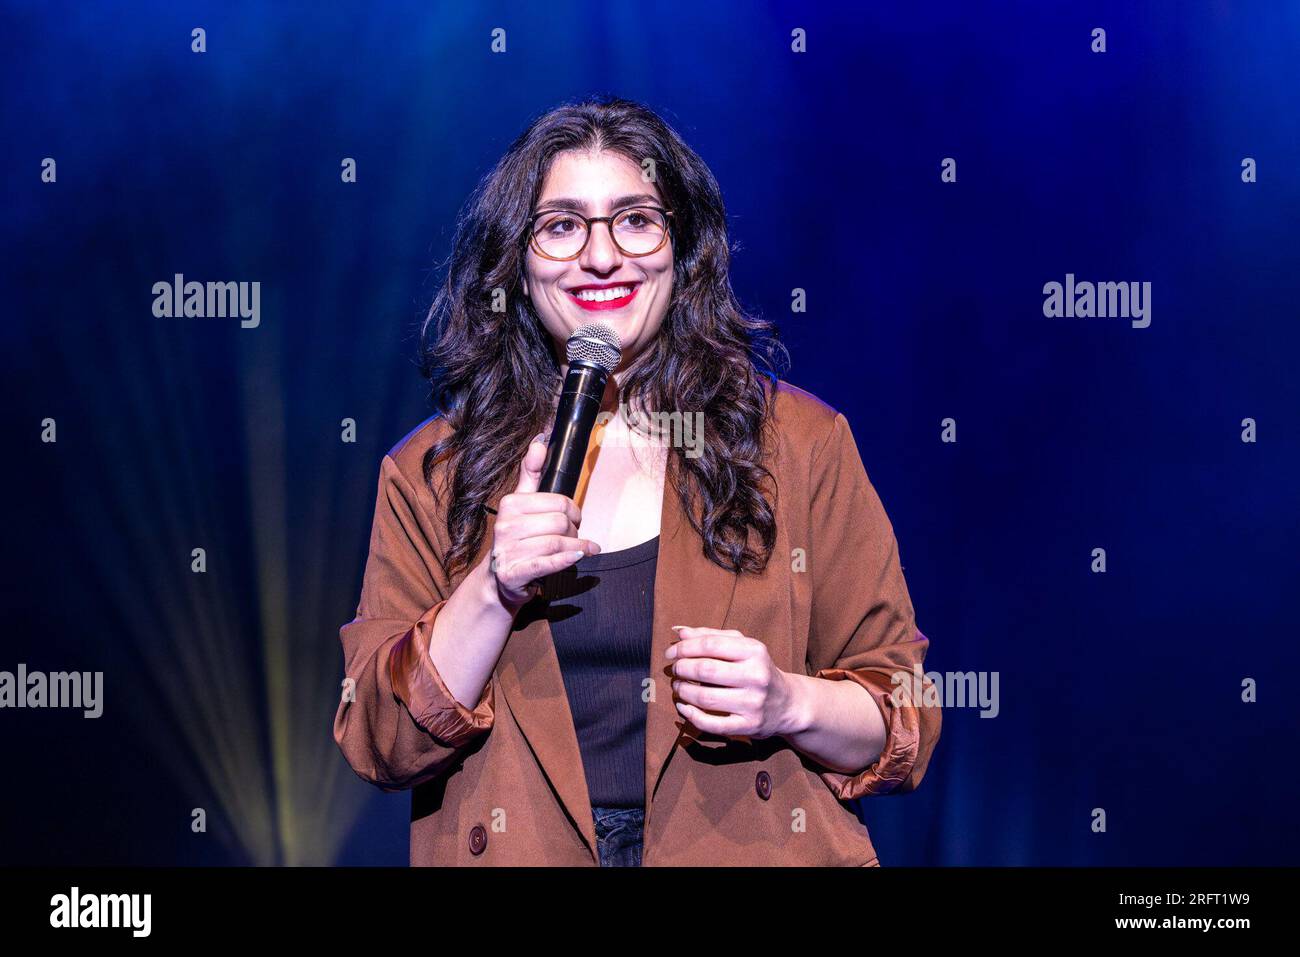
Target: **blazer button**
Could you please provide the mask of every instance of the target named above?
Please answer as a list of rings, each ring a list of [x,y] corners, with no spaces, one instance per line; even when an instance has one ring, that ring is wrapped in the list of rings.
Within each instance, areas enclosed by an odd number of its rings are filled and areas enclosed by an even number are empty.
[[[480,824],[476,824],[471,828],[469,838],[469,846],[471,853],[477,856],[483,852],[487,845],[487,833],[485,828]]]
[[[767,800],[771,797],[772,785],[770,774],[765,770],[760,770],[756,776],[755,783],[756,790],[761,799]]]

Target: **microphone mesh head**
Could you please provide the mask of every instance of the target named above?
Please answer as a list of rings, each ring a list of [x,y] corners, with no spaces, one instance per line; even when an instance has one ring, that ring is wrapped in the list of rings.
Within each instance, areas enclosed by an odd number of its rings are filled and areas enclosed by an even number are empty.
[[[584,323],[572,333],[567,342],[567,356],[569,363],[583,362],[597,366],[607,372],[612,371],[619,364],[621,357],[621,344],[617,334],[608,325],[598,322]]]

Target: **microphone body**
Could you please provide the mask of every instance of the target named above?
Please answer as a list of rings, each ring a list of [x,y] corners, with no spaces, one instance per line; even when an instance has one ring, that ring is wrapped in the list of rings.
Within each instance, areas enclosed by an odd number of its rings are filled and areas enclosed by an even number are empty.
[[[608,376],[604,369],[584,363],[571,365],[567,373],[548,447],[548,452],[538,491],[559,493],[572,498],[576,492],[593,427],[598,415]]]
[[[572,498],[578,486],[592,430],[598,416],[609,373],[619,363],[619,339],[608,326],[588,322],[573,333],[568,344],[569,364],[558,405],[538,491],[558,493]]]

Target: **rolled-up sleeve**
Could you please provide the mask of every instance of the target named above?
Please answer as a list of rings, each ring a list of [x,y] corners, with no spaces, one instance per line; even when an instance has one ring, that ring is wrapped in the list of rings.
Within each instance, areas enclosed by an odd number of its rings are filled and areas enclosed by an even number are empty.
[[[420,493],[388,454],[382,462],[366,567],[356,617],[340,629],[345,671],[344,686],[332,729],[335,740],[352,769],[364,779],[388,791],[410,788],[446,771],[462,751],[491,731],[494,714],[494,682],[490,680],[472,709],[456,699],[447,688],[427,652],[434,623],[452,591],[439,553],[430,496]]]
[[[459,702],[447,688],[429,656],[429,643],[435,618],[445,603],[441,601],[420,618],[394,645],[389,655],[390,681],[395,695],[403,702],[417,724],[435,738],[452,747],[458,747],[477,739],[479,732],[490,729],[493,717],[494,693],[491,681],[487,684],[476,707],[471,710]]]
[[[869,479],[845,417],[837,413],[829,434],[814,453],[811,479],[812,537],[807,566],[813,577],[808,656],[809,674],[828,680],[851,680],[865,689],[882,713],[887,733],[880,757],[870,766],[852,774],[826,770],[818,773],[840,800],[913,791],[923,777],[940,734],[942,713],[932,685],[923,678],[923,663],[930,642],[917,627],[892,526]]]

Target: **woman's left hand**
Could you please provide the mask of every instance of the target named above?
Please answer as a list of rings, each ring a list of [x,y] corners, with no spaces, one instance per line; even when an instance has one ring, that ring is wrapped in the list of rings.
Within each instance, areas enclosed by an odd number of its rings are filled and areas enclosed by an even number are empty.
[[[700,731],[717,735],[762,738],[789,733],[797,728],[798,699],[795,678],[775,666],[764,643],[734,630],[676,626],[678,640],[666,650],[674,679],[672,683],[677,711]]]

